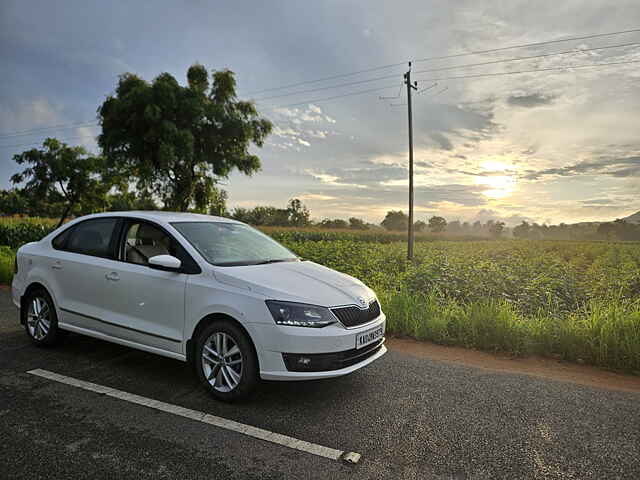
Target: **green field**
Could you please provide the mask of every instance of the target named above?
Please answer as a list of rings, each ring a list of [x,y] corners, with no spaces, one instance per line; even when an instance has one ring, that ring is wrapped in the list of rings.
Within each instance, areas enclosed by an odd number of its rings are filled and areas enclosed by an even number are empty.
[[[539,354],[640,373],[640,243],[627,243],[544,241],[448,241],[426,237],[416,245],[415,262],[409,263],[405,260],[406,250],[403,242],[382,234],[309,230],[301,231],[270,228],[267,232],[302,257],[360,278],[377,292],[388,318],[388,331],[438,343],[513,353],[519,355]],[[0,220],[0,242],[26,241],[43,234],[35,221],[25,226],[19,222],[7,228]],[[11,249],[2,249],[0,253],[0,279],[7,282],[12,270]]]

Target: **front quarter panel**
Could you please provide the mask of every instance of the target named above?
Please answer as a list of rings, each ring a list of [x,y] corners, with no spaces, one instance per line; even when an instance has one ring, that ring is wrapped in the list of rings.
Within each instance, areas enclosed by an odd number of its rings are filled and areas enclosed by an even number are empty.
[[[217,281],[211,270],[205,270],[202,274],[190,276],[187,282],[185,305],[185,338],[191,338],[198,323],[204,318],[213,314],[222,314],[230,316],[240,323],[251,333],[253,329],[251,325],[258,323],[273,322],[264,302],[264,296],[245,288],[224,284]],[[252,334],[252,338],[257,349],[259,346]]]

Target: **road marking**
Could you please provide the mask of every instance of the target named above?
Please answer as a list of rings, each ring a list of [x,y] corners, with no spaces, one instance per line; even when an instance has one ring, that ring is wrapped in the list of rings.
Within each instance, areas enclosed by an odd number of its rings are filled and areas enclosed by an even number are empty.
[[[228,430],[297,450],[333,460],[342,460],[348,463],[358,463],[362,455],[354,452],[346,452],[301,440],[291,437],[205,413],[152,399],[123,391],[59,374],[41,369],[35,369],[27,372],[27,373],[65,384],[133,403],[194,420]]]

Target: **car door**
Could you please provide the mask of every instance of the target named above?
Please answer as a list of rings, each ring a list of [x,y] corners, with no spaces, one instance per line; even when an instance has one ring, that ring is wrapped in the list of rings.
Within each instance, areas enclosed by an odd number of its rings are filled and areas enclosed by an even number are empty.
[[[149,266],[148,259],[155,255],[168,254],[181,258],[184,250],[166,231],[152,222],[132,219],[125,221],[118,244],[118,255],[119,260],[109,273],[115,280],[111,280],[107,288],[113,303],[110,307],[113,312],[112,321],[120,326],[119,336],[128,340],[148,346],[183,354],[184,305],[187,273],[158,270]],[[126,298],[126,302],[118,302],[118,298]]]
[[[54,239],[53,244],[56,254],[50,260],[52,282],[55,286],[55,293],[61,312],[61,323],[89,330],[100,331],[104,320],[109,318],[111,305],[124,299],[107,299],[105,292],[105,277],[113,266],[118,263],[115,259],[115,246],[119,222],[118,218],[105,217],[86,220],[75,225]]]

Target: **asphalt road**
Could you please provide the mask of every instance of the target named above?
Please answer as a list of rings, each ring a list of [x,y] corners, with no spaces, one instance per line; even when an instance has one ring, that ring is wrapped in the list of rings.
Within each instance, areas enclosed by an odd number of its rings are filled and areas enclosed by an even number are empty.
[[[250,401],[235,406],[215,402],[199,385],[187,364],[76,335],[69,335],[61,346],[51,351],[33,348],[17,320],[6,288],[0,291],[0,478],[119,478],[297,479],[388,478],[399,479],[534,478],[640,478],[640,398],[638,394],[597,389],[521,375],[498,373],[417,358],[393,351],[369,367],[342,379],[313,382],[264,384]],[[361,463],[351,466],[152,409],[24,373],[36,367],[285,434],[321,445],[362,454]]]

